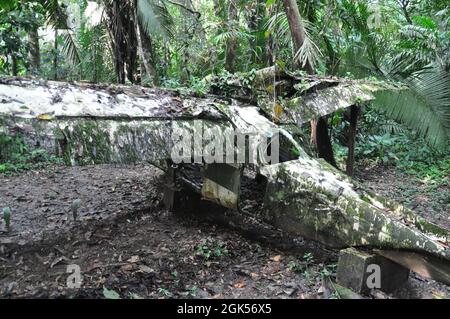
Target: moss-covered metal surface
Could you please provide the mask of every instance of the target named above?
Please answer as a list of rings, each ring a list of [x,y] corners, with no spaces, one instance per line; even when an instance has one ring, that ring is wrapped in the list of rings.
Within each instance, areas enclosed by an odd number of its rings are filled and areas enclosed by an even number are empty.
[[[266,165],[259,161],[255,164],[259,172],[267,178],[268,184],[265,199],[266,218],[281,229],[315,240],[332,247],[363,247],[407,251],[433,256],[446,264],[450,263],[449,232],[426,221],[399,205],[367,191],[331,166],[322,161],[310,158],[286,131],[277,126],[267,109],[261,113],[257,106],[215,97],[200,98],[192,96],[180,96],[174,92],[136,87],[94,87],[52,82],[48,83],[17,79],[0,79],[0,131],[7,134],[21,133],[26,136],[28,141],[63,155],[70,165],[83,164],[151,162],[170,159],[173,143],[170,136],[174,126],[187,128],[193,132],[197,129],[195,121],[199,121],[206,127],[218,129],[216,135],[222,135],[227,130],[234,129],[246,134],[256,133],[264,137],[278,130],[286,141],[286,145],[297,150],[295,159],[278,164]],[[295,86],[301,94],[286,103],[308,105],[296,118],[301,122],[362,100],[367,101],[373,98],[371,92],[377,90],[378,84],[357,84],[346,81],[306,79],[304,85]],[[272,73],[266,71],[256,78],[261,85],[270,80]],[[302,83],[300,78],[290,75],[290,79]],[[212,192],[220,197],[222,192]]]
[[[256,101],[261,110],[279,124],[292,124],[301,125],[319,117],[327,115],[350,106],[363,104],[375,100],[374,92],[400,90],[404,88],[392,83],[376,81],[346,79],[333,77],[325,77],[306,75],[300,75],[286,71],[274,66],[252,72],[249,74],[231,77],[225,80],[216,78],[214,85],[221,89],[225,89],[227,95],[239,99]]]
[[[269,182],[266,197],[266,205],[273,223],[282,228],[337,248],[356,246],[366,246],[383,248],[417,250],[437,255],[450,260],[450,251],[444,241],[449,237],[440,234],[445,230],[441,230],[437,234],[431,229],[427,232],[422,231],[396,218],[396,214],[401,213],[385,206],[375,198],[340,176],[332,173],[316,161],[308,158],[302,158],[296,161],[269,166],[262,168],[262,174],[268,177]]]

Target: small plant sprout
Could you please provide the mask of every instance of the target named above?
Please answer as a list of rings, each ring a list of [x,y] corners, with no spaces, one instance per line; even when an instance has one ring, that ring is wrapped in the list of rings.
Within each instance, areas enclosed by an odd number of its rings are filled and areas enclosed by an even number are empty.
[[[171,297],[172,295],[170,291],[164,288],[158,288],[158,293],[163,296],[167,297]]]
[[[198,287],[197,286],[193,286],[193,287],[189,289],[189,293],[192,297],[196,297],[198,291]]]
[[[303,266],[300,264],[294,261],[291,261],[288,266],[290,270],[296,273],[298,273],[302,271],[303,270]]]
[[[5,223],[5,227],[8,232],[10,231],[11,227],[11,209],[8,207],[4,207],[2,211],[3,211],[3,219]]]
[[[314,263],[314,257],[312,253],[305,253],[303,257],[304,260],[308,265]]]
[[[333,265],[327,265],[322,268],[320,272],[321,277],[324,278],[330,278],[335,276],[336,275],[336,271],[337,265],[335,264],[331,264]]]
[[[73,220],[76,221],[78,216],[79,210],[81,206],[81,200],[79,199],[75,199],[72,203],[70,209],[70,210],[72,214]]]

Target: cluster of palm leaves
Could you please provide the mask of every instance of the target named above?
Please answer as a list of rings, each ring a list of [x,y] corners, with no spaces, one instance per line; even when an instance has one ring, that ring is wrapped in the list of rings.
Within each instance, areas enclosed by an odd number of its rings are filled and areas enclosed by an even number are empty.
[[[430,145],[446,150],[450,135],[450,49],[449,8],[437,12],[434,17],[413,17],[413,23],[395,27],[400,29],[397,36],[393,38],[394,30],[372,29],[368,23],[373,13],[368,2],[351,0],[336,0],[334,1],[318,1],[311,5],[303,8],[306,31],[306,39],[304,45],[294,56],[302,62],[311,61],[316,65],[326,65],[325,60],[338,57],[339,74],[345,75],[350,73],[359,77],[374,76],[402,84],[407,89],[400,92],[384,92],[379,94],[375,105],[393,119],[407,125],[428,141]],[[266,25],[267,29],[274,33],[281,46],[290,46],[291,41],[288,22],[285,13],[281,11],[271,17]],[[335,74],[325,67],[320,71],[326,74]],[[387,14],[396,9],[389,6]],[[388,4],[396,6],[396,2]]]
[[[450,135],[450,57],[448,48],[450,44],[450,32],[447,15],[446,22],[440,19],[443,12],[439,12],[434,19],[440,22],[440,27],[433,19],[421,17],[415,20],[415,25],[404,26],[401,30],[402,37],[400,43],[402,50],[390,58],[386,58],[381,71],[385,77],[405,84],[409,89],[396,95],[385,93],[381,95],[377,104],[385,110],[387,114],[413,128],[433,145],[443,149],[447,148]]]
[[[141,26],[148,36],[161,35],[168,37],[172,37],[174,23],[167,7],[169,3],[186,9],[188,11],[190,10],[188,1],[182,0],[125,0],[121,2],[122,7],[127,7],[131,10],[136,10],[138,18],[138,22]],[[36,0],[41,3],[46,17],[47,24],[56,30],[61,30],[64,37],[64,44],[63,51],[67,56],[70,61],[76,65],[80,63],[80,56],[77,43],[73,35],[75,30],[69,27],[68,18],[65,2],[58,0]],[[113,6],[115,1],[111,0],[103,0],[98,2],[99,10],[103,11],[108,7]],[[106,15],[102,13],[102,20],[99,22],[107,25]],[[121,32],[120,25],[113,32]],[[92,28],[97,27],[94,24]]]

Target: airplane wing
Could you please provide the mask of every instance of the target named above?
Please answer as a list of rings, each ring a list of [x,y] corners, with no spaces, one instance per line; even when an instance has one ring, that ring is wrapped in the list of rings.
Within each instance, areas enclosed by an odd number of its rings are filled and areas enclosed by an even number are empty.
[[[28,144],[42,147],[63,157],[69,165],[83,164],[155,162],[173,159],[174,140],[172,135],[174,129],[196,134],[199,122],[203,127],[215,129],[215,136],[224,136],[228,130],[240,131],[243,135],[259,134],[266,137],[279,129],[285,141],[280,141],[280,163],[267,165],[256,162],[260,174],[267,179],[267,188],[264,200],[264,206],[273,224],[286,231],[312,239],[332,247],[354,247],[379,248],[382,254],[409,268],[426,274],[450,285],[450,255],[448,231],[425,221],[410,211],[366,191],[359,185],[326,163],[309,157],[294,140],[259,107],[216,96],[198,97],[169,90],[144,88],[136,86],[109,86],[56,82],[17,78],[0,78],[0,134],[23,136]],[[297,120],[306,121],[317,115],[321,116],[337,109],[372,99],[373,85],[329,79],[318,80],[311,78],[308,84],[294,85],[295,90],[304,94],[290,99],[301,99],[303,105],[309,105],[317,112],[308,116],[298,113]],[[201,176],[202,185],[199,190],[204,198],[234,209],[238,208],[241,184],[241,173],[239,165],[219,164],[206,164]],[[201,155],[198,159],[194,149],[188,157],[204,165]],[[302,81],[293,75],[281,81]],[[253,79],[256,83],[265,77],[260,74]],[[296,149],[295,156],[289,153],[292,147]],[[206,145],[200,144],[198,149],[204,149]]]
[[[220,110],[222,101],[181,96],[177,91],[127,86],[109,86],[67,83],[16,78],[0,78],[0,133],[9,134],[23,133],[29,144],[42,147],[53,153],[63,156],[68,164],[132,163],[139,162],[152,162],[169,158],[172,142],[170,137],[174,121],[179,125],[191,126],[197,120],[208,122],[212,125],[225,128],[231,126],[229,119]]]
[[[256,71],[252,74],[231,77],[225,80],[217,78],[213,80],[213,89],[226,87],[229,96],[238,100],[251,101],[257,104],[265,114],[279,124],[290,124],[301,125],[318,118],[355,105],[363,105],[374,100],[376,92],[403,90],[401,85],[373,80],[356,80],[331,77],[325,77],[305,75],[300,75],[282,70],[275,66]]]

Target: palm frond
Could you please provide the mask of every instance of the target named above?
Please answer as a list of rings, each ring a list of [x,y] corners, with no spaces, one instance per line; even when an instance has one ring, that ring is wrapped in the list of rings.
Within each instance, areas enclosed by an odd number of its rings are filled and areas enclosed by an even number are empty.
[[[295,54],[294,59],[300,62],[303,67],[309,62],[313,70],[322,55],[320,48],[316,45],[312,37],[312,33],[316,31],[313,26],[309,22],[305,20],[304,22],[305,28],[305,39],[303,44],[301,48]]]
[[[374,102],[376,107],[385,111],[388,116],[404,124],[413,129],[427,140],[429,144],[435,147],[444,149],[448,147],[450,124],[450,77],[444,70],[436,67],[430,69],[425,69],[414,73],[403,81],[409,89],[398,92],[382,92],[377,94],[377,100]]]
[[[42,0],[42,4],[46,17],[46,23],[56,29],[65,30],[69,29],[68,22],[68,17],[67,13],[64,9],[59,3],[58,0]]]
[[[280,12],[270,17],[264,25],[264,29],[269,31],[273,34],[275,39],[279,42],[281,46],[290,46],[291,40],[291,35],[288,20],[284,12]]]
[[[308,60],[311,65],[314,68],[322,54],[318,46],[313,39],[318,38],[317,34],[319,33],[309,21],[303,20],[305,31],[305,40],[302,46],[298,51],[294,53],[294,60],[299,61],[304,67]],[[272,33],[274,37],[279,43],[281,47],[292,47],[291,40],[291,33],[289,23],[286,14],[283,12],[279,12],[271,17],[265,24],[264,28]]]
[[[212,40],[216,45],[225,43],[232,38],[239,39],[244,39],[242,40],[248,39],[254,37],[253,35],[249,33],[236,30],[226,30],[213,37]]]
[[[63,51],[71,62],[74,64],[80,64],[80,57],[78,48],[74,38],[70,32],[70,28],[68,24],[68,16],[66,11],[64,7],[59,4],[58,0],[43,0],[41,2],[45,12],[47,24],[57,30],[64,30],[64,38]]]
[[[406,78],[418,70],[422,69],[427,65],[431,64],[432,62],[428,57],[420,52],[410,50],[402,51],[391,58],[387,58],[381,66],[381,70],[384,76],[393,77],[399,77],[402,79]]]
[[[413,39],[423,39],[427,38],[430,32],[430,30],[429,29],[418,26],[412,25],[405,25],[407,26],[403,26],[400,30],[400,34],[408,38]]]
[[[382,133],[383,134],[396,134],[405,133],[405,129],[398,123],[394,121],[390,120],[385,123],[382,123],[377,129],[377,131]]]
[[[79,64],[81,61],[77,45],[70,31],[66,30],[65,31],[63,35],[64,41],[63,48],[63,52],[67,57],[73,64]]]
[[[138,16],[140,23],[141,23],[146,34],[150,36],[153,35],[162,35],[168,37],[173,37],[173,30],[172,30],[174,22],[164,2],[157,0],[137,0],[137,8]]]

